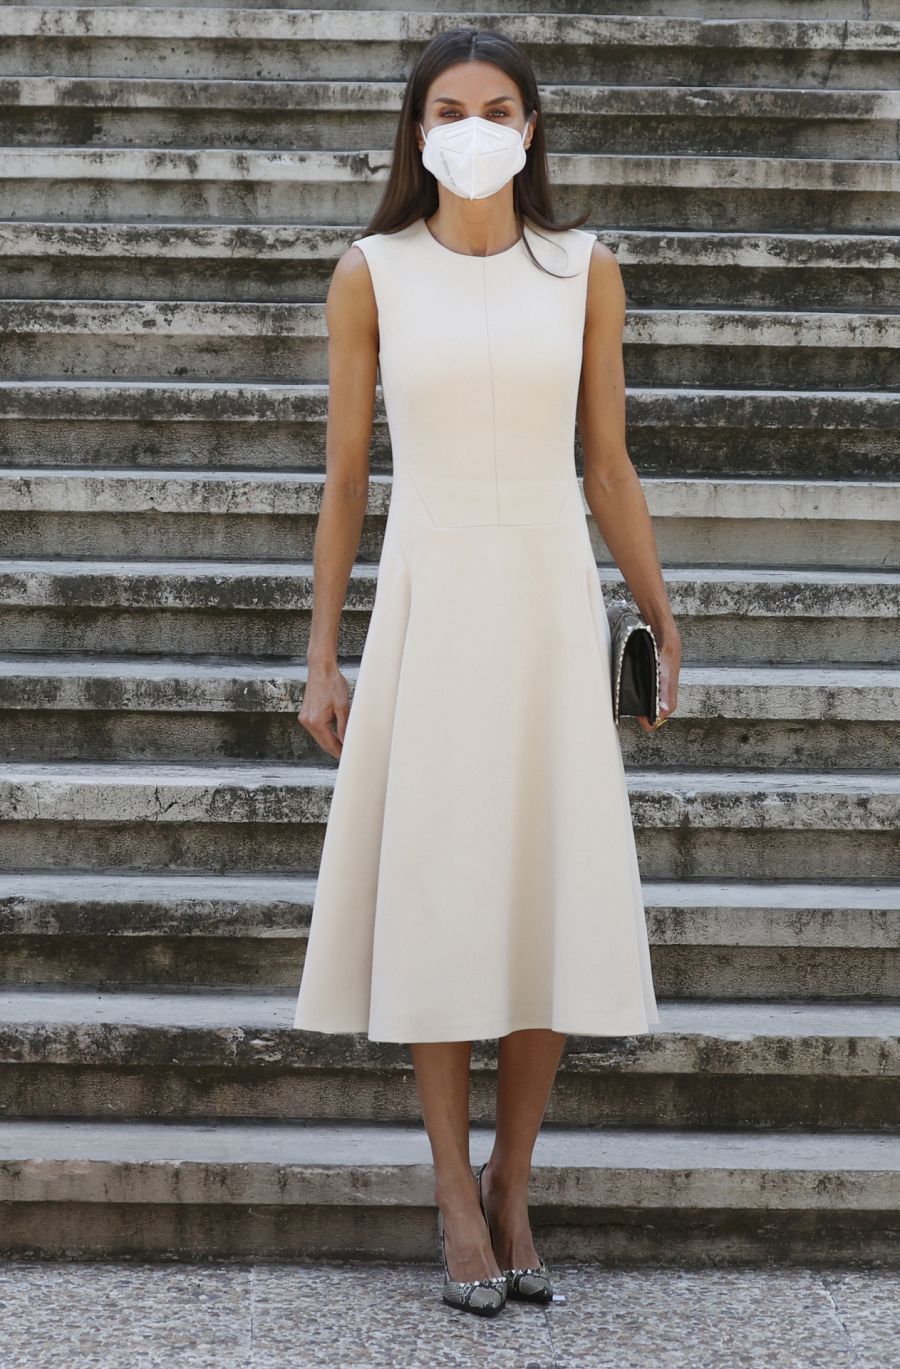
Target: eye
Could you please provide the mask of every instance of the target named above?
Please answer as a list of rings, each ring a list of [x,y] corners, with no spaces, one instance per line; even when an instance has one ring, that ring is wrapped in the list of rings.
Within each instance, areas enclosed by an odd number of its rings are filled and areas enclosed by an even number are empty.
[[[451,119],[455,119],[461,117],[460,112],[452,109],[447,109],[442,111],[439,117],[443,119],[446,116]],[[509,112],[503,109],[492,110],[490,114],[499,114],[504,120],[510,117]]]

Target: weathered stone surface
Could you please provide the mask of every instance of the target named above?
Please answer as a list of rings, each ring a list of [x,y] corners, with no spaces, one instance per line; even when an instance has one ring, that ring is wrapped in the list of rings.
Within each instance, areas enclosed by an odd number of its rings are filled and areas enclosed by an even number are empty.
[[[66,1121],[0,1123],[0,1201],[4,1217],[2,1253],[145,1254],[192,1259],[212,1253],[257,1257],[305,1254],[433,1259],[434,1239],[433,1177],[427,1140],[422,1127],[216,1125]],[[759,1256],[779,1265],[805,1258],[823,1266],[841,1261],[897,1267],[895,1234],[900,1226],[897,1141],[891,1136],[777,1133],[761,1134],[574,1129],[543,1132],[536,1145],[531,1197],[535,1237],[548,1259],[590,1258],[594,1262],[713,1264]],[[473,1129],[473,1163],[479,1163],[490,1147],[487,1133]],[[867,1237],[851,1249],[853,1229]],[[657,1239],[649,1245],[645,1233],[652,1227]]]
[[[298,729],[327,408],[324,297],[336,259],[364,229],[382,191],[410,56],[453,17],[449,10],[235,8],[0,8],[0,351],[0,542],[0,754],[0,1250],[8,1254],[434,1257],[432,1172],[407,1047],[291,1029],[335,767]],[[500,22],[534,56],[553,133],[550,167],[558,216],[590,210],[624,273],[629,451],[643,479],[685,651],[677,717],[661,735],[622,728],[662,1025],[641,1038],[569,1038],[535,1157],[534,1210],[539,1243],[550,1258],[693,1264],[745,1259],[897,1264],[900,1184],[900,783],[892,763],[900,736],[897,388],[898,19],[886,0],[809,0],[801,20],[767,0],[750,17],[723,20],[714,0],[635,0],[508,14]],[[391,459],[381,392],[376,395],[369,506],[338,644],[352,690],[371,610],[390,491]],[[597,1331],[571,1319],[547,1347],[511,1336],[497,1365],[578,1359]],[[471,1108],[477,1150],[495,1108],[496,1043],[474,1044]],[[861,1359],[833,1318],[806,1353],[809,1369]],[[622,581],[589,519],[602,585],[618,594]],[[719,1318],[713,1366],[736,1335]],[[621,1342],[605,1339],[617,1369],[632,1363]],[[669,1363],[644,1340],[636,1364]]]

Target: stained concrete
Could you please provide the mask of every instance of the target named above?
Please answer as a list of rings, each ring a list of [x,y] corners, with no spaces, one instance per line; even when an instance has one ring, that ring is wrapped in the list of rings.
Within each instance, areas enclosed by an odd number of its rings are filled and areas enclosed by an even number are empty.
[[[596,1268],[585,1264],[554,1265],[556,1285],[567,1301],[542,1308],[509,1302],[497,1318],[476,1318],[441,1303],[439,1265],[237,1264],[217,1261],[206,1267],[93,1263],[0,1262],[0,1365],[5,1369],[172,1369],[434,1369],[437,1364],[464,1369],[662,1369],[892,1369],[900,1326],[900,1272],[754,1268],[664,1271]]]

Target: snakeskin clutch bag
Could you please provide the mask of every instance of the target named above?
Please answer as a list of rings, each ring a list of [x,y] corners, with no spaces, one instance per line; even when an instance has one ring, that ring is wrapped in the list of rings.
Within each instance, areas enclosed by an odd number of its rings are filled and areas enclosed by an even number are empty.
[[[659,719],[660,673],[658,647],[651,627],[621,599],[607,606],[612,648],[611,656],[613,715],[617,725],[621,716],[645,716],[652,725]]]

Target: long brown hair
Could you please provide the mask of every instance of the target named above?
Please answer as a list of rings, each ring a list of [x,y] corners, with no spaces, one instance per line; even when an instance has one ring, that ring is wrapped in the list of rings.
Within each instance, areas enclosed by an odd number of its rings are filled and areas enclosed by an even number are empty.
[[[522,235],[526,217],[531,228],[544,228],[558,231],[579,227],[589,218],[589,211],[567,223],[556,222],[552,206],[544,125],[536,77],[530,59],[510,38],[494,30],[467,26],[453,28],[435,36],[422,51],[407,82],[400,112],[390,171],[381,200],[365,229],[365,235],[398,231],[437,211],[439,199],[436,177],[424,167],[415,136],[415,126],[423,117],[425,95],[432,82],[450,65],[477,60],[494,64],[516,83],[528,118],[537,111],[538,115],[524,166],[513,178],[513,208]],[[547,270],[535,257],[525,237],[522,241],[538,268]]]

